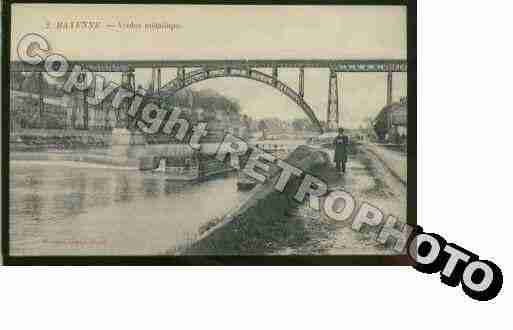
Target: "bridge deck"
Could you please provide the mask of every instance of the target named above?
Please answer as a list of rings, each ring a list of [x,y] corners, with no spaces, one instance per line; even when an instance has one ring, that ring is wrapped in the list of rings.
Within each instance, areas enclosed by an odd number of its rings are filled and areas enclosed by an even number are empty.
[[[407,60],[401,59],[373,59],[355,60],[331,59],[260,59],[208,60],[194,59],[192,60],[142,60],[102,61],[98,60],[94,61],[70,61],[68,70],[71,70],[75,64],[86,65],[91,71],[100,72],[121,72],[130,71],[137,68],[179,68],[184,67],[188,68],[209,67],[239,67],[270,68],[274,67],[283,68],[330,68],[337,72],[407,72]],[[43,71],[44,69],[42,65],[35,66],[18,61],[11,61],[11,71]]]

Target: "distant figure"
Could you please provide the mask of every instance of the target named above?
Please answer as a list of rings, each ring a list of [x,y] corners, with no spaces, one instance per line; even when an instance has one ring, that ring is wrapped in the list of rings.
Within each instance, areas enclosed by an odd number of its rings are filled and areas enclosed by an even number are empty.
[[[335,151],[335,160],[337,171],[341,171],[345,173],[347,159],[347,155],[348,149],[347,151],[349,141],[348,137],[344,134],[344,130],[340,127],[338,131],[338,136],[336,137],[334,141]]]

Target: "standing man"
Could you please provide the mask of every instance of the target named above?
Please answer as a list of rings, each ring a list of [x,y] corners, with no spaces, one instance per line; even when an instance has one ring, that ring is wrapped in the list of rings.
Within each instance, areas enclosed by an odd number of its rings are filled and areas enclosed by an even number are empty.
[[[342,172],[345,173],[347,159],[348,145],[349,141],[348,137],[344,133],[344,129],[339,127],[338,132],[338,136],[334,139],[335,153],[335,160],[337,171],[341,171],[341,164],[342,166]]]

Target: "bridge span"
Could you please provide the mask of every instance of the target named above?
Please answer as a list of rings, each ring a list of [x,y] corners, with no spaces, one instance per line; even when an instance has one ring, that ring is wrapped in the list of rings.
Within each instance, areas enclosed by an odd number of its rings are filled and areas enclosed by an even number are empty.
[[[235,67],[274,68],[329,68],[337,72],[407,72],[408,66],[406,59],[230,59],[222,60],[192,59],[190,60],[93,60],[69,61],[69,72],[76,65],[86,66],[89,70],[97,72],[124,72],[144,68],[179,68],[220,67],[224,66]],[[33,65],[18,61],[11,61],[11,71],[33,71],[40,72],[45,70],[43,65]]]
[[[216,77],[235,77],[251,79],[267,84],[279,90],[285,95],[294,101],[321,132],[325,129],[336,129],[340,124],[340,109],[342,104],[339,100],[339,85],[338,78],[340,74],[351,72],[356,73],[382,72],[387,74],[386,82],[387,94],[385,105],[392,104],[393,74],[408,71],[407,61],[403,59],[263,59],[235,59],[216,60],[194,59],[190,60],[117,60],[111,61],[103,60],[69,61],[67,70],[70,71],[76,64],[92,72],[122,72],[122,86],[135,89],[135,69],[152,69],[152,78],[149,92],[155,96],[168,96],[193,83]],[[329,69],[328,96],[326,119],[326,126],[323,126],[312,108],[305,102],[304,75],[305,68]],[[279,69],[298,68],[298,86],[297,91],[279,80]],[[37,65],[32,65],[18,61],[12,61],[10,68],[10,72],[39,72],[40,76],[44,70],[44,63]],[[176,78],[168,82],[162,82],[162,69],[168,68],[176,69]],[[272,77],[256,69],[260,68],[272,68]],[[49,64],[57,71],[59,70],[59,62]],[[187,73],[187,69],[194,71]]]

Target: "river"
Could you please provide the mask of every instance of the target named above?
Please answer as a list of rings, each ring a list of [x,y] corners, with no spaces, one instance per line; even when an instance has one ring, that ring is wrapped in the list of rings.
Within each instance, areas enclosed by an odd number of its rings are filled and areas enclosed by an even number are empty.
[[[155,255],[170,253],[194,240],[201,225],[224,215],[244,198],[245,194],[237,191],[236,175],[232,174],[199,183],[176,182],[165,180],[162,174],[121,169],[77,162],[40,161],[10,161],[10,243],[11,255]]]

